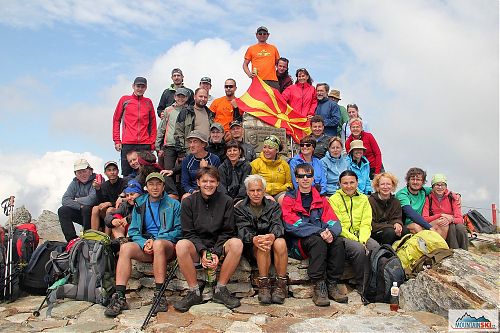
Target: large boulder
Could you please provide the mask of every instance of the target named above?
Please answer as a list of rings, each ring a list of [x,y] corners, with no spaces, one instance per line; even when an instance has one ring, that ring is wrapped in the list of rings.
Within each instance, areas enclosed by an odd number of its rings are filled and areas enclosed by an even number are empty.
[[[47,240],[56,241],[60,241],[65,242],[64,234],[62,232],[57,214],[47,210],[43,210],[42,214],[32,223],[36,224],[40,238],[40,243],[41,243]]]
[[[500,253],[492,252],[483,255],[479,255],[463,250],[454,250],[453,256],[447,258],[435,267],[419,273],[415,279],[411,279],[401,286],[400,295],[401,307],[407,311],[427,311],[447,317],[449,309],[479,309],[483,308],[500,309],[500,301],[498,272],[500,271]]]

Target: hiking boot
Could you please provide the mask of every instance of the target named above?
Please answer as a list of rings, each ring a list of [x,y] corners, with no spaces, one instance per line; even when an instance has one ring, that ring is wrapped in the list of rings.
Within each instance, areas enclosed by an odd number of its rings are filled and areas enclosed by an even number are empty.
[[[161,297],[159,302],[154,312],[153,313],[154,315],[158,313],[159,312],[167,312],[168,310],[168,305],[166,297],[164,293]],[[154,292],[153,303],[158,296],[160,292],[156,291]]]
[[[201,294],[196,294],[198,293],[194,290],[189,290],[187,294],[180,300],[174,303],[173,306],[175,309],[181,312],[185,312],[189,310],[193,305],[201,304],[203,300]]]
[[[338,303],[347,303],[348,299],[347,295],[342,294],[339,289],[337,285],[337,283],[329,283],[327,284],[328,294],[329,298],[333,300]]]
[[[129,308],[125,297],[121,297],[117,294],[119,293],[114,293],[111,298],[110,302],[107,307],[104,313],[106,317],[115,317],[119,315],[122,311],[123,310],[128,310]]]
[[[224,304],[227,308],[232,309],[237,307],[241,305],[239,299],[231,295],[229,291],[226,286],[222,286],[218,288],[217,287],[213,296],[213,301],[217,303]]]
[[[265,304],[271,304],[271,286],[269,277],[259,277],[258,280],[258,289],[259,287],[258,295],[258,299],[260,303]]]
[[[287,277],[285,276],[283,277],[277,276],[275,282],[275,287],[272,292],[272,301],[273,303],[282,304],[285,302],[284,301],[288,294]]]
[[[316,306],[328,306],[330,305],[330,301],[328,299],[328,295],[327,288],[326,284],[324,280],[320,280],[318,281],[317,281],[314,287],[313,298],[312,296],[313,301]]]

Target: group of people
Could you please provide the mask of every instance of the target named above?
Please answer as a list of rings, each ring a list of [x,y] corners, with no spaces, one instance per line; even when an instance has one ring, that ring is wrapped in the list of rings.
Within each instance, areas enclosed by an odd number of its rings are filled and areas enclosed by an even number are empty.
[[[428,229],[438,232],[452,248],[467,248],[468,241],[462,218],[459,195],[448,191],[446,177],[441,174],[433,175],[430,188],[424,186],[427,176],[424,170],[412,167],[406,174],[406,185],[395,194],[399,182],[394,175],[384,170],[380,148],[361,116],[357,104],[339,105],[341,92],[322,82],[315,86],[306,68],[297,69],[295,84],[288,73],[288,59],[280,57],[277,47],[267,43],[270,31],[261,25],[256,32],[257,44],[250,46],[244,56],[243,69],[250,79],[257,75],[282,95],[291,106],[310,122],[311,133],[300,140],[298,154],[288,159],[282,155],[283,143],[273,134],[265,138],[261,152],[257,156],[253,146],[244,142],[243,118],[236,102],[236,81],[230,78],[224,81],[225,96],[214,99],[210,94],[212,80],[208,77],[201,78],[199,87],[193,91],[183,85],[183,73],[179,68],[172,69],[172,83],[162,94],[156,111],[151,100],[143,95],[148,87],[146,78],[137,77],[132,84],[133,93],[119,99],[113,118],[113,141],[121,156],[121,165],[111,160],[104,165],[105,182],[84,158],[74,162],[75,177],[64,195],[58,212],[62,230],[68,242],[77,237],[73,222],[80,224],[86,229],[101,229],[111,234],[120,247],[116,273],[116,291],[104,314],[114,317],[127,307],[125,292],[132,266],[132,259],[153,263],[156,296],[165,280],[167,262],[176,258],[189,287],[187,294],[173,306],[179,311],[186,311],[192,306],[210,298],[231,308],[239,306],[241,302],[228,291],[227,284],[243,256],[258,267],[258,299],[262,304],[283,303],[288,294],[287,279],[288,258],[309,259],[308,275],[314,285],[313,302],[319,306],[329,306],[330,300],[347,303],[347,298],[337,287],[347,261],[352,264],[356,289],[361,292],[369,252],[382,244],[391,244],[406,234]],[[216,284],[199,283],[196,276],[197,267],[219,272]],[[167,301],[164,295],[156,311],[167,311]],[[269,275],[271,262],[275,268],[275,277]]]

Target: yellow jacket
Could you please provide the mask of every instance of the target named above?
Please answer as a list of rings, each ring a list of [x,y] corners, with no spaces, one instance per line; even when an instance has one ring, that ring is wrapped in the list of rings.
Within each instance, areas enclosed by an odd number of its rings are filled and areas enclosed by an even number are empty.
[[[340,221],[342,226],[342,231],[340,236],[365,244],[370,237],[372,226],[372,209],[367,196],[361,193],[357,189],[355,194],[351,197],[347,196],[341,188],[336,193],[329,198],[329,202]]]
[[[287,162],[283,159],[281,157],[275,160],[271,160],[264,157],[262,151],[258,157],[250,163],[252,168],[252,174],[259,174],[267,181],[266,189],[266,193],[274,196],[279,193],[287,190],[288,188],[293,189],[293,187],[290,168]]]

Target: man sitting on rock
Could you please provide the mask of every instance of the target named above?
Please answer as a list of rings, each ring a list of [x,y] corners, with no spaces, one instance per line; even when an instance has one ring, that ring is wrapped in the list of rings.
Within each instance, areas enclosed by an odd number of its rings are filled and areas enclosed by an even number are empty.
[[[62,198],[62,205],[58,210],[58,214],[61,228],[67,242],[77,237],[73,222],[82,225],[84,230],[90,229],[91,225],[91,211],[93,206],[97,203],[96,192],[92,185],[96,176],[93,172],[92,168],[86,159],[81,158],[74,162],[74,172],[76,177],[71,182]]]
[[[152,262],[156,288],[153,297],[157,297],[166,277],[167,262],[175,256],[175,244],[181,237],[180,210],[180,203],[167,195],[164,190],[164,178],[160,173],[154,172],[148,175],[146,179],[146,186],[148,193],[136,199],[136,203],[132,215],[132,220],[128,232],[132,241],[122,244],[116,270],[116,291],[112,296],[110,303],[104,312],[107,317],[116,317],[123,310],[128,308],[125,295],[126,285],[130,277],[132,266],[132,259],[142,262]],[[165,295],[163,295],[154,313],[167,311],[168,307]]]
[[[283,217],[290,257],[300,260],[309,257],[308,275],[314,285],[313,302],[318,306],[330,306],[329,297],[338,303],[346,303],[349,299],[339,291],[337,284],[343,273],[345,261],[345,253],[343,240],[339,236],[342,230],[341,224],[328,202],[326,197],[322,197],[312,184],[314,177],[314,169],[309,163],[304,163],[297,165],[294,172],[299,188],[287,192],[282,205]]]
[[[287,268],[288,258],[286,242],[284,238],[284,226],[281,217],[281,209],[278,203],[265,197],[266,180],[261,176],[256,174],[254,175],[249,175],[244,181],[246,189],[247,197],[235,206],[235,219],[239,237],[244,242],[244,253],[250,262],[256,263],[259,271],[258,284],[259,289],[258,298],[261,303],[266,304],[275,303],[282,304],[288,294],[287,281]],[[271,253],[273,254],[275,269],[277,274],[275,288],[271,291],[271,284],[269,276],[269,270],[272,258]]]
[[[230,293],[226,285],[239,264],[243,248],[243,244],[241,240],[235,237],[236,231],[234,216],[234,204],[232,198],[222,193],[217,191],[220,179],[217,169],[212,166],[205,166],[198,171],[196,179],[199,190],[182,201],[181,217],[182,229],[184,238],[178,242],[176,250],[179,267],[187,282],[189,289],[185,297],[174,304],[174,308],[182,312],[188,311],[194,305],[202,303],[202,297],[196,276],[196,264],[200,263],[203,268],[216,271],[223,258],[218,281],[213,294],[213,301],[223,304],[230,309],[240,306],[240,301]]]

